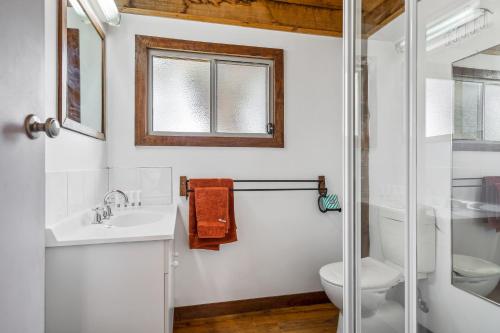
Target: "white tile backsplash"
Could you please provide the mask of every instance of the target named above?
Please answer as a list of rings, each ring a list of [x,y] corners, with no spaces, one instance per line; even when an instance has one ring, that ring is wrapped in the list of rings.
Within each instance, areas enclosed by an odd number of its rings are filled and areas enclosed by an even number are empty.
[[[108,173],[109,175],[108,169],[102,169],[98,170],[85,171],[83,174],[84,182],[84,197],[85,207],[94,207],[97,205],[102,203],[105,194],[108,190],[108,182],[109,184]]]
[[[90,209],[101,203],[106,192],[112,189],[117,189],[125,191],[133,191],[138,190],[142,191],[141,200],[143,205],[167,205],[172,203],[172,169],[168,167],[143,167],[139,168],[122,168],[87,170],[62,172],[46,172],[46,226],[57,224],[61,219],[86,209]]]
[[[109,175],[108,169],[98,169],[94,170],[69,171],[65,172],[46,172],[46,226],[54,225],[69,215],[94,207],[102,201],[105,193],[108,191]]]
[[[58,221],[66,217],[68,213],[67,194],[68,178],[66,172],[48,172],[46,175],[46,225],[53,225]]]
[[[172,169],[169,167],[142,167],[138,168],[116,168],[110,169],[110,180],[109,189],[117,189],[125,191],[141,190],[141,200],[144,205],[166,205],[172,203]]]
[[[171,203],[172,199],[172,181],[171,168],[139,168],[139,176],[140,188],[142,191],[143,202],[147,205],[147,200],[164,200],[168,203]]]
[[[118,189],[124,191],[138,190],[140,186],[139,183],[138,168],[113,168],[109,170],[109,189]]]
[[[68,215],[71,215],[80,211],[84,210],[86,206],[84,190],[85,180],[85,176],[84,171],[73,171],[68,173],[68,193],[67,191],[68,199]]]

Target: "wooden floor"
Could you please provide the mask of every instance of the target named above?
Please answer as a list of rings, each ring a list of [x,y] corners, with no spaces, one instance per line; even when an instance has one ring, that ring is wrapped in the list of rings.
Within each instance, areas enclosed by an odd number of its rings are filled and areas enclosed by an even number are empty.
[[[276,309],[263,311],[196,319],[175,322],[174,327],[174,333],[280,333],[284,332],[289,333],[335,333],[336,331],[339,311],[331,304],[314,305]]]

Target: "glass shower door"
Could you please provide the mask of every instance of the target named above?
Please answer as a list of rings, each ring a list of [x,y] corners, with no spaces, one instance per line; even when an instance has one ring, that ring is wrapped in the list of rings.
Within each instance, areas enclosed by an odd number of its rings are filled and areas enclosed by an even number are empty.
[[[344,253],[343,332],[392,333],[459,333],[472,332],[491,333],[500,331],[500,49],[500,2],[484,0],[344,0],[344,116],[345,120],[344,191]]]
[[[406,39],[405,0],[388,1],[358,0],[345,2],[345,79],[345,113],[346,145],[345,166],[346,170],[344,232],[344,308],[342,312],[345,332],[382,333],[404,333],[407,327],[405,296],[407,289],[406,271],[407,267],[408,197],[408,116],[406,95],[407,55],[405,49]]]

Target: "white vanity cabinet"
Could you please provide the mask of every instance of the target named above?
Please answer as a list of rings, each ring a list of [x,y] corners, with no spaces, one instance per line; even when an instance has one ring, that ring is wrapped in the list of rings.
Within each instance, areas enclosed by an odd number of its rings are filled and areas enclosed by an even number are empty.
[[[47,247],[46,255],[46,333],[171,333],[173,325],[173,301],[174,255],[173,240],[146,241],[98,244],[73,246]]]

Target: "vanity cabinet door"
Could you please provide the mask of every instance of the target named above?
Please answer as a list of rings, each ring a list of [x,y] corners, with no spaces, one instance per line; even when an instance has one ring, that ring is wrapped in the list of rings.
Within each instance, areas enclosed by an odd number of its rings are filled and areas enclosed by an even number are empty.
[[[165,257],[165,242],[161,241],[141,242],[47,248],[46,256],[46,333],[135,333],[139,332],[164,333],[165,325],[165,275],[164,271]]]

